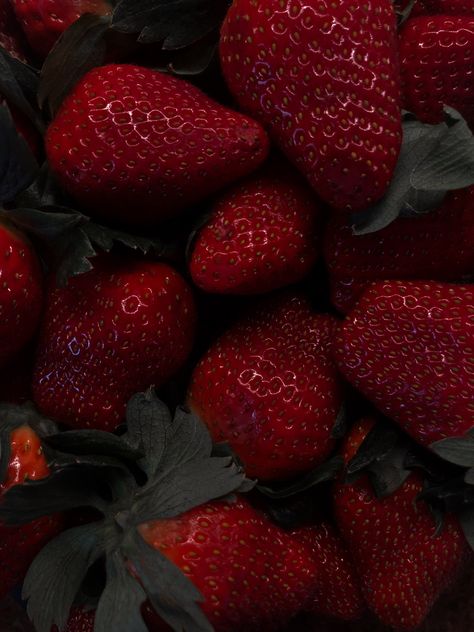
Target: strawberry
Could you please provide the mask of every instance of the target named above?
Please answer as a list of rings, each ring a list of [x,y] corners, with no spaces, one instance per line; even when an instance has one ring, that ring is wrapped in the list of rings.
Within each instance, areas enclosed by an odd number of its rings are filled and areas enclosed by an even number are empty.
[[[395,16],[390,0],[373,0],[364,4],[344,0],[334,3],[313,0],[304,3],[299,0],[234,0],[221,30],[220,54],[223,71],[229,87],[241,107],[267,126],[273,139],[306,176],[318,195],[335,208],[356,211],[363,209],[383,196],[391,180],[401,143],[400,101]]]
[[[41,331],[33,379],[34,400],[43,413],[71,425],[112,429],[122,421],[127,400],[134,391],[152,384],[161,385],[185,363],[193,343],[196,314],[190,289],[180,275],[168,264],[104,256],[97,258],[93,271],[70,279],[67,286],[59,288],[52,283],[48,294],[46,312]]]
[[[111,11],[111,6],[107,0],[10,0],[20,24],[33,51],[41,57],[46,57],[50,50],[64,31],[83,14],[90,13],[105,15]]]
[[[262,128],[249,118],[225,108],[185,81],[142,67],[130,65],[109,65],[93,69],[83,77],[65,100],[47,132],[46,149],[50,163],[60,182],[91,214],[126,223],[149,224],[168,218],[233,181],[253,171],[267,157],[268,141]]]
[[[300,527],[292,532],[293,536],[305,543],[311,548],[313,558],[319,571],[317,587],[309,606],[307,605],[305,609],[315,614],[351,621],[360,618],[366,610],[358,579],[351,560],[345,546],[337,532],[331,524],[326,521],[322,521],[318,524]]]
[[[457,519],[452,515],[446,515],[442,530],[438,533],[435,519],[426,502],[417,499],[423,488],[423,477],[413,471],[394,494],[380,498],[376,496],[365,474],[352,483],[337,482],[334,491],[334,509],[339,528],[350,550],[362,583],[363,592],[369,606],[385,624],[399,630],[417,630],[441,592],[454,580],[467,556],[467,544]],[[373,426],[373,419],[362,419],[346,439],[345,453],[346,459],[356,451]]]
[[[342,217],[332,217],[328,223],[325,239],[325,258],[332,280],[333,303],[344,312],[349,311],[370,281],[388,279],[426,279],[457,281],[471,274],[474,268],[474,186],[449,193],[442,204],[434,211],[412,217],[400,217],[380,231],[362,235],[354,235],[350,224]],[[438,256],[443,251],[443,257]]]
[[[4,48],[9,54],[15,58],[25,62],[27,57],[23,40],[24,36],[17,22],[9,0],[0,0],[0,46]]]
[[[28,524],[15,527],[8,526],[0,522],[0,596],[4,596],[18,583],[22,580],[32,560],[41,549],[44,544],[56,534],[60,527],[60,520],[56,515],[38,519]],[[0,498],[13,486],[20,485],[26,480],[38,480],[46,478],[49,474],[49,468],[38,435],[28,424],[18,420],[8,426],[3,418],[0,425],[2,458],[4,454],[8,454],[8,460],[2,481],[0,485]]]
[[[212,215],[207,224],[200,229],[195,240],[190,261],[190,271],[195,284],[205,291],[219,293],[246,294],[262,293],[298,281],[308,273],[317,258],[321,229],[321,213],[314,201],[311,192],[292,174],[285,170],[272,167],[229,189],[218,198],[212,210]]]
[[[95,614],[93,610],[88,610],[77,607],[72,610],[64,632],[94,632],[94,616]],[[58,627],[53,625],[52,632],[58,632]]]
[[[451,106],[460,112],[471,127],[474,125],[474,90],[470,78],[474,70],[474,61],[471,54],[474,47],[474,16],[456,16],[434,15],[417,17],[407,21],[400,34],[400,54],[404,107],[415,114],[422,121],[428,123],[436,123],[443,120],[443,105]]]
[[[190,406],[207,425],[215,441],[227,441],[243,462],[248,474],[263,479],[282,479],[308,470],[322,462],[330,453],[334,445],[331,433],[342,402],[342,391],[331,356],[331,346],[336,320],[328,315],[314,313],[306,299],[299,296],[284,296],[270,299],[224,333],[205,354],[193,372],[188,399]]]
[[[416,0],[411,11],[410,16],[429,15],[436,15],[440,14],[445,15],[474,15],[474,6],[471,0]],[[408,5],[410,3],[405,0],[403,3],[395,3],[398,4]]]
[[[33,336],[39,324],[43,300],[42,275],[40,264],[32,246],[20,232],[3,222],[0,226],[0,274],[2,281],[0,285],[0,366],[5,365],[16,353],[20,351]]]
[[[474,405],[472,394],[473,383],[472,370],[472,347],[474,343],[474,330],[472,326],[474,297],[474,287],[431,282],[389,281],[376,283],[366,290],[359,302],[341,326],[335,344],[335,355],[340,369],[347,379],[384,413],[397,422],[421,444],[428,446],[433,442],[453,435],[462,435],[472,428]]]

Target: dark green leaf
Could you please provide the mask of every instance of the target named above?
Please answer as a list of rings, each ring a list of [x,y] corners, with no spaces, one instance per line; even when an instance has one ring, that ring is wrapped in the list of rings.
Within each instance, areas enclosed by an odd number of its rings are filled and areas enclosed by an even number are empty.
[[[33,562],[26,577],[23,588],[23,598],[28,601],[27,611],[38,632],[50,632],[54,623],[62,630],[66,625],[69,613],[75,597],[89,568],[101,555],[103,550],[102,539],[102,524],[93,523],[63,532],[56,538],[45,546]]]
[[[38,111],[32,104],[38,89],[38,74],[34,69],[9,55],[4,49],[0,47],[0,92],[7,100],[10,105],[16,107],[24,113],[35,125],[39,132],[44,131],[44,124]]]
[[[381,460],[397,445],[399,438],[399,433],[394,427],[382,421],[375,424],[362,443],[357,453],[350,461],[347,468],[347,473],[350,475],[365,469],[371,464],[377,460]]]
[[[54,242],[60,236],[71,232],[72,229],[86,221],[85,217],[79,213],[73,213],[51,212],[29,208],[16,208],[4,211],[16,226],[20,227],[26,232],[46,242]]]
[[[347,431],[348,421],[348,413],[346,401],[343,401],[335,421],[331,434],[332,438],[336,439],[340,439],[345,435]]]
[[[177,75],[190,76],[198,75],[204,72],[209,66],[216,55],[218,37],[212,31],[210,35],[196,43],[182,50],[174,52],[172,61],[167,66],[167,70]]]
[[[0,402],[0,427],[4,427],[8,426],[12,428],[16,428],[22,425],[29,425],[41,438],[45,435],[57,432],[57,424],[51,420],[45,417],[38,412],[33,404],[29,402],[22,404],[17,404],[6,402]]]
[[[169,469],[175,468],[182,464],[195,460],[206,459],[212,452],[212,440],[206,427],[198,417],[183,407],[178,407],[176,411],[174,419],[169,431],[167,441],[166,450],[163,455],[160,465],[160,470],[165,472]]]
[[[110,24],[110,17],[91,14],[84,14],[64,32],[47,58],[42,68],[38,96],[41,107],[46,107],[50,117],[54,116],[65,98],[70,91],[89,70],[104,63],[106,48],[106,34]]]
[[[407,451],[407,443],[401,442],[396,447],[392,448],[385,458],[371,462],[367,469],[369,473],[371,483],[375,493],[378,498],[389,496],[399,489],[407,479],[411,472],[405,468],[404,464]]]
[[[137,460],[143,453],[139,446],[134,447],[119,437],[109,432],[98,430],[92,430],[84,429],[67,431],[52,435],[45,438],[45,442],[50,446],[58,450],[78,455],[109,455],[119,459]]]
[[[90,260],[97,254],[86,232],[80,227],[70,233],[67,237],[62,245],[62,252],[60,256],[60,263],[56,271],[56,278],[59,286],[67,286],[68,278],[82,274],[92,270],[93,266]]]
[[[467,508],[458,515],[465,536],[472,550],[474,551],[474,507]]]
[[[474,437],[466,436],[468,437],[454,437],[441,440],[433,443],[430,447],[437,455],[449,462],[464,467],[474,467]]]
[[[466,483],[470,485],[474,485],[474,467],[472,467],[466,472],[465,479],[464,479]]]
[[[156,240],[153,240],[148,238],[101,226],[93,222],[89,222],[83,229],[89,238],[91,243],[98,246],[102,250],[108,252],[112,249],[114,243],[120,243],[133,250],[138,250],[145,254],[153,250],[159,252],[164,249],[164,245]]]
[[[46,160],[41,166],[36,178],[30,186],[17,197],[16,202],[16,206],[30,208],[48,210],[42,207],[65,207],[65,195],[63,191],[60,187],[51,171]],[[73,212],[69,209],[66,210]]]

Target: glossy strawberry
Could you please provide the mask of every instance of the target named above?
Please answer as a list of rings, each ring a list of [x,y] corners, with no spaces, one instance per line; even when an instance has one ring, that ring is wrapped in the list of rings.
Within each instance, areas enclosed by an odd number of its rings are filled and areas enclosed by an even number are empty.
[[[400,33],[400,55],[404,104],[405,108],[412,112],[423,122],[436,123],[443,120],[443,105],[451,106],[460,112],[469,124],[474,126],[474,89],[471,79],[474,69],[474,16],[456,16],[435,15],[418,17],[408,20]]]
[[[94,628],[94,610],[86,610],[78,607],[73,609],[68,620],[67,625],[64,632],[93,632]],[[57,626],[53,626],[51,632],[58,632]]]
[[[42,277],[40,264],[31,244],[15,229],[4,224],[0,228],[0,328],[0,365],[5,365],[12,356],[21,350],[34,334],[39,324],[43,300]]]
[[[45,57],[63,32],[84,13],[92,13],[100,15],[105,15],[111,11],[111,7],[107,0],[10,0],[19,22],[33,51],[41,57]]]
[[[431,282],[390,281],[376,283],[366,290],[359,302],[341,326],[335,344],[335,354],[340,369],[347,379],[383,412],[398,423],[421,444],[428,445],[437,440],[454,435],[462,435],[471,429],[474,412],[472,362],[472,350],[474,342],[473,314],[474,286]]]
[[[366,607],[361,592],[360,583],[349,555],[343,542],[337,532],[331,524],[322,520],[319,524],[301,527],[293,531],[292,535],[308,545],[311,549],[313,559],[318,567],[318,576],[317,587],[313,597],[305,609],[315,614],[336,618],[349,621],[359,619],[363,614]]]
[[[456,577],[467,555],[467,543],[456,518],[450,514],[446,516],[442,530],[438,533],[435,519],[427,504],[417,498],[423,488],[423,481],[419,473],[412,473],[397,491],[389,496],[377,499],[365,474],[350,484],[339,482],[335,485],[334,496],[335,513],[339,528],[352,554],[367,602],[383,623],[398,630],[417,630],[439,595]],[[363,419],[346,439],[346,456],[356,453],[360,444],[373,425],[371,420]]]
[[[94,69],[84,76],[65,100],[47,132],[46,147],[50,163],[62,185],[92,214],[127,223],[148,224],[172,217],[190,205],[254,170],[267,157],[268,141],[262,128],[249,118],[225,108],[185,81],[142,67],[130,65],[109,65]]]
[[[431,212],[408,218],[399,218],[380,231],[363,235],[354,235],[350,223],[342,217],[332,217],[328,223],[325,239],[325,258],[332,280],[333,303],[343,312],[349,311],[370,281],[389,279],[428,279],[454,281],[462,280],[474,272],[474,186],[449,193],[439,208]]]
[[[167,264],[106,256],[95,260],[95,267],[91,272],[70,279],[66,288],[56,288],[53,282],[49,290],[46,312],[41,331],[33,380],[34,400],[44,414],[72,425],[112,429],[122,421],[127,400],[134,392],[151,384],[160,385],[179,369],[187,358],[193,343],[195,322],[195,309],[190,289],[180,275]]]
[[[196,285],[207,292],[241,294],[262,293],[298,281],[309,272],[318,255],[321,236],[321,212],[314,201],[312,192],[287,169],[271,167],[231,188],[218,198],[212,210],[212,215],[206,225],[200,229],[195,240],[190,261],[190,271]]]
[[[27,524],[13,527],[0,523],[0,596],[7,594],[17,583],[21,582],[32,560],[45,543],[55,535],[61,526],[58,516],[48,516]],[[42,450],[42,446],[39,437],[29,426],[20,424],[5,434],[3,419],[0,428],[2,432],[2,438],[9,442],[8,447],[2,444],[2,451],[9,451],[8,464],[4,479],[0,484],[0,498],[7,490],[16,485],[20,485],[26,480],[39,480],[45,478],[49,475],[49,468]]]
[[[474,6],[471,0],[416,0],[409,16],[428,15],[474,15]]]
[[[330,453],[335,443],[331,433],[342,402],[341,386],[331,356],[332,338],[337,321],[328,315],[314,313],[306,299],[298,296],[284,296],[270,299],[224,333],[207,352],[194,370],[189,391],[189,404],[207,425],[215,441],[227,441],[242,460],[249,476],[265,479],[279,479],[292,476],[310,469],[323,461]]]
[[[221,63],[228,85],[241,107],[267,126],[273,139],[305,175],[320,197],[336,208],[356,211],[363,209],[383,196],[391,180],[401,141],[400,100],[396,37],[396,22],[392,3],[388,0],[371,0],[363,4],[343,0],[336,3],[314,0],[307,2],[288,0],[234,0],[222,28],[220,48]]]

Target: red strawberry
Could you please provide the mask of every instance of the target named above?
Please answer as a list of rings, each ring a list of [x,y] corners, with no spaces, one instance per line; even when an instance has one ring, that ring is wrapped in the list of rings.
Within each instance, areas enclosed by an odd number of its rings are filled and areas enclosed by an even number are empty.
[[[100,15],[105,15],[111,11],[111,7],[107,0],[10,0],[20,24],[33,51],[41,57],[45,57],[63,32],[84,13],[92,13]]]
[[[375,283],[367,290],[341,327],[335,343],[335,354],[340,369],[347,379],[383,412],[396,421],[421,444],[428,445],[437,440],[454,435],[462,435],[472,428],[474,409],[472,363],[472,350],[474,343],[473,311],[474,299],[474,287],[431,282],[392,281]]]
[[[4,48],[10,55],[22,61],[26,62],[26,55],[24,43],[24,36],[17,22],[9,0],[0,0],[0,46]]]
[[[292,532],[293,536],[305,543],[311,548],[313,558],[318,568],[318,579],[316,591],[310,603],[305,609],[315,614],[338,618],[349,621],[360,618],[365,610],[365,606],[361,591],[359,580],[345,546],[340,537],[330,523],[323,521],[318,524],[299,528]]]
[[[30,243],[17,230],[3,223],[0,227],[0,343],[0,365],[5,365],[12,356],[22,349],[35,333],[39,323],[43,299],[41,266]]]
[[[71,279],[65,288],[50,287],[47,307],[41,332],[33,381],[34,400],[45,415],[72,425],[112,429],[122,421],[127,400],[134,392],[151,384],[160,385],[179,369],[186,359],[193,343],[196,314],[191,291],[180,275],[167,264],[105,256],[96,260],[94,269],[88,273]]]
[[[68,622],[64,632],[93,632],[94,628],[94,616],[95,614],[93,610],[87,610],[77,607],[72,610]],[[58,632],[58,628],[54,625],[51,632]]]
[[[22,580],[32,560],[47,541],[56,534],[60,525],[57,515],[38,519],[28,524],[12,527],[0,523],[0,596],[7,594],[14,586]],[[9,446],[2,445],[2,452],[9,450],[8,465],[4,480],[0,484],[0,498],[13,486],[21,484],[26,480],[37,480],[45,478],[49,475],[49,469],[44,455],[39,437],[27,424],[19,424],[7,434]],[[4,430],[4,420],[2,420],[2,437]]]
[[[60,182],[90,213],[125,223],[150,224],[168,218],[240,177],[253,171],[267,156],[268,140],[262,128],[249,118],[225,108],[185,81],[142,67],[130,65],[109,65],[93,69],[76,86],[63,103],[47,134],[46,147],[49,160]]]
[[[409,218],[399,218],[380,231],[363,235],[354,235],[350,224],[342,217],[332,217],[327,227],[325,241],[325,258],[333,281],[332,286],[334,304],[344,312],[349,311],[370,281],[389,279],[408,279],[461,280],[474,272],[474,186],[451,192],[437,210]]]
[[[435,15],[439,14],[448,15],[474,15],[474,6],[471,0],[416,0],[416,1],[410,14],[411,16],[428,15]]]
[[[193,249],[190,264],[190,271],[196,285],[207,292],[242,294],[262,293],[298,281],[308,273],[317,258],[321,231],[321,213],[313,200],[312,191],[286,170],[271,167],[228,190],[219,197],[213,208],[213,214],[208,223],[198,233]]]
[[[340,482],[335,485],[334,506],[339,528],[348,545],[361,580],[364,595],[370,607],[384,623],[398,630],[415,630],[421,624],[439,595],[455,578],[467,554],[467,544],[456,517],[447,514],[441,533],[437,534],[435,519],[427,504],[416,499],[424,487],[419,473],[412,473],[397,491],[391,495],[383,498],[376,497],[366,475],[362,475],[356,482],[349,484]],[[354,429],[347,439],[346,457],[355,452],[373,425],[372,420],[362,420]]]
[[[194,370],[189,392],[189,401],[192,408],[208,426],[215,441],[227,441],[242,460],[249,476],[265,479],[279,479],[292,476],[310,469],[323,461],[330,453],[334,445],[331,433],[342,402],[341,386],[331,356],[331,343],[336,321],[332,316],[313,313],[307,300],[298,296],[273,298],[228,330],[208,351]]]
[[[241,106],[267,126],[274,140],[305,175],[318,194],[327,202],[338,209],[361,210],[382,197],[391,181],[401,142],[400,100],[396,37],[396,22],[392,3],[388,0],[372,0],[363,4],[346,0],[331,3],[327,0],[303,2],[299,0],[234,0],[222,28],[220,49],[222,68],[230,89]]]
[[[451,106],[461,113],[469,125],[474,125],[474,89],[471,77],[474,71],[474,17],[435,15],[418,17],[408,20],[400,33],[400,54],[404,103],[405,108],[412,112],[422,121],[428,123],[436,123],[443,120],[443,105]]]

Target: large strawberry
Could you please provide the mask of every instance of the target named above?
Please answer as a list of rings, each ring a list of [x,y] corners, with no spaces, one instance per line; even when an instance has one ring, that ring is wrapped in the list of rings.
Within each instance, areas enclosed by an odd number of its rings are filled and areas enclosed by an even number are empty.
[[[6,0],[11,2],[19,22],[33,51],[41,57],[45,57],[63,32],[84,13],[92,13],[100,15],[105,15],[111,11],[111,6],[107,0]]]
[[[299,296],[285,296],[270,299],[224,333],[207,352],[194,370],[189,391],[189,404],[209,427],[214,440],[228,442],[242,460],[249,475],[265,479],[279,479],[292,476],[310,469],[323,461],[329,454],[334,445],[332,430],[341,406],[342,395],[340,383],[331,356],[332,337],[337,323],[332,316],[314,313],[307,300]]]
[[[0,0],[0,46],[4,48],[10,55],[22,61],[26,61],[26,53],[23,39],[24,37],[18,24],[11,6],[10,0]]]
[[[400,104],[395,15],[390,0],[371,0],[365,3],[355,3],[350,0],[335,2],[312,0],[308,2],[288,0],[234,0],[222,28],[220,51],[222,67],[229,87],[242,108],[266,125],[275,141],[306,176],[318,194],[335,208],[358,211],[383,197],[391,180],[401,142]]]
[[[452,435],[462,435],[472,428],[474,410],[472,364],[472,350],[474,342],[473,314],[474,286],[436,283],[432,282],[388,281],[376,283],[366,290],[359,302],[341,326],[335,345],[336,358],[340,369],[347,379],[383,412],[396,421],[419,442],[425,445]]]
[[[199,231],[194,242],[190,263],[190,271],[196,285],[208,292],[240,294],[262,293],[298,281],[308,273],[317,258],[321,236],[321,212],[314,201],[311,190],[286,168],[272,165],[263,172],[246,180],[225,192],[216,201],[209,221]]]
[[[46,147],[49,161],[60,182],[90,213],[125,223],[150,224],[172,216],[236,179],[253,171],[267,157],[268,141],[262,128],[248,117],[232,111],[213,101],[194,86],[180,79],[145,68],[132,65],[109,65],[94,69],[85,75],[65,100],[47,132]]]
[[[95,261],[95,268],[88,273],[70,279],[66,287],[50,286],[45,315],[41,331],[33,382],[34,399],[41,411],[51,417],[71,425],[112,429],[122,421],[127,399],[139,388],[144,388],[151,384],[160,385],[179,369],[187,358],[193,343],[196,314],[190,288],[179,274],[168,264],[104,256]]]
[[[362,583],[363,592],[369,606],[385,624],[399,630],[411,630],[418,629],[439,595],[455,578],[468,554],[467,544],[457,519],[448,514],[439,533],[434,516],[426,502],[417,499],[423,488],[423,478],[417,473],[411,473],[396,491],[386,497],[377,497],[365,473],[354,482],[347,483],[341,482],[336,483],[334,493],[334,508],[339,528],[349,547]],[[347,438],[343,451],[347,460],[355,454],[374,424],[373,419],[362,419],[353,429]]]
[[[443,120],[443,105],[451,106],[460,112],[472,128],[474,124],[474,89],[470,78],[474,70],[474,60],[471,53],[474,48],[474,16],[456,16],[435,15],[418,17],[408,20],[400,33],[400,56],[404,102],[405,108],[412,112],[423,122],[436,123]]]
[[[343,217],[331,217],[327,227],[325,241],[325,257],[332,280],[333,303],[345,313],[354,305],[368,283],[376,280],[393,279],[426,279],[460,281],[474,272],[474,186],[462,190],[450,192],[437,210],[411,217],[400,217],[380,231],[361,235],[354,235],[349,222]]]

